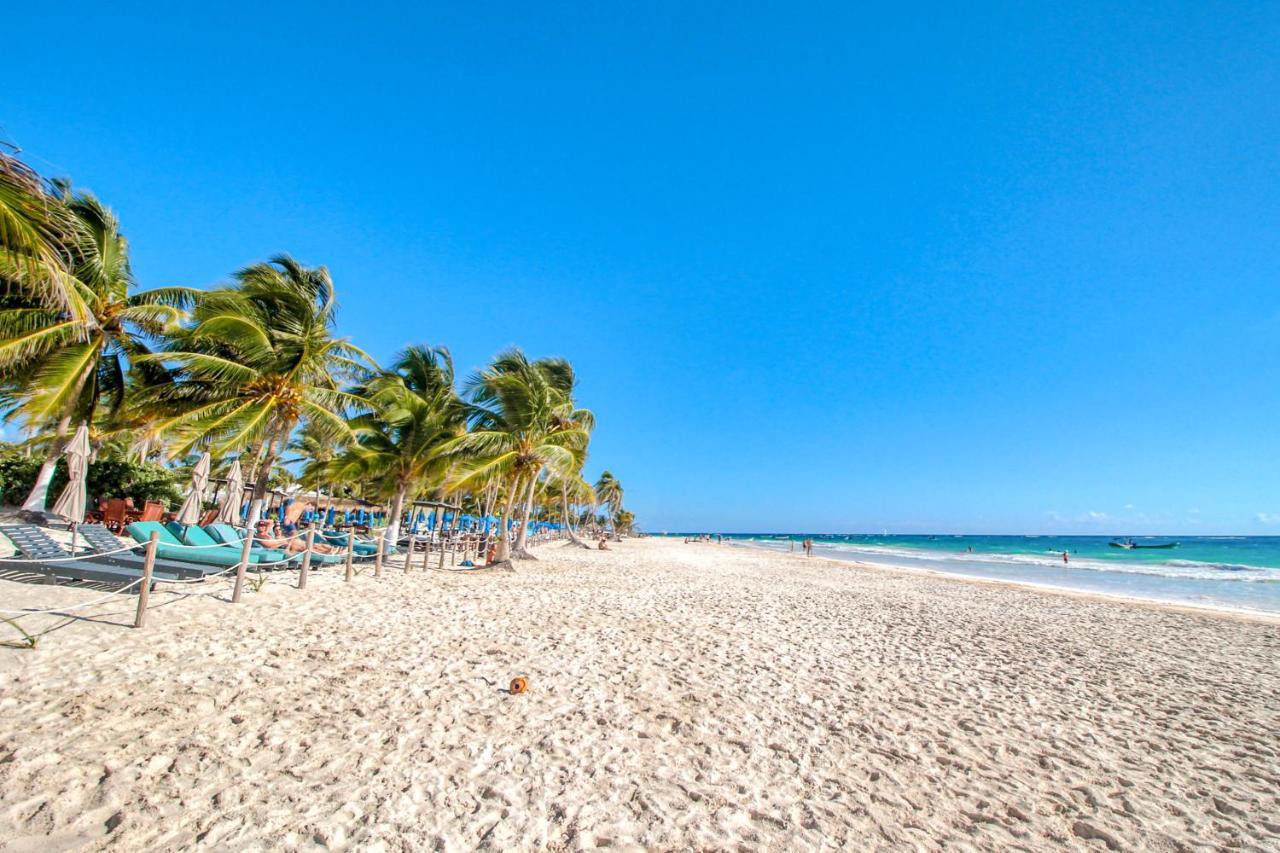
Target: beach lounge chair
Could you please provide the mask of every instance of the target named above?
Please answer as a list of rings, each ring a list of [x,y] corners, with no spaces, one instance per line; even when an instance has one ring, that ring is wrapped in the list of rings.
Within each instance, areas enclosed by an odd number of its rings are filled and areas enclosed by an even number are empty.
[[[348,540],[353,534],[333,531],[322,531],[321,535],[327,543],[344,548],[347,546]],[[374,556],[377,551],[377,544],[362,540],[356,537],[353,547],[353,554],[360,556]]]
[[[181,540],[184,545],[198,547],[207,551],[220,551],[224,549],[234,554],[238,563],[242,549],[243,541],[238,535],[231,543],[225,543],[213,537],[198,525],[183,525],[177,522],[169,522],[165,526],[173,535]],[[252,562],[263,563],[280,562],[288,559],[289,555],[280,550],[252,547],[251,556],[258,558]]]
[[[236,528],[224,523],[217,523],[205,526],[205,531],[215,540],[226,543],[233,543],[238,547],[243,540],[242,535]],[[312,563],[333,563],[340,562],[342,558],[336,556],[314,552]],[[290,558],[296,561],[301,561],[303,554],[299,552],[291,553]],[[256,542],[253,547],[256,553],[260,550],[268,550]],[[272,553],[284,553],[277,550],[271,550]]]
[[[142,571],[145,563],[145,545],[136,545],[132,553],[118,550],[126,544],[100,524],[77,526],[77,534],[87,542],[87,548],[74,553],[48,535],[44,530],[33,525],[16,525],[6,525],[3,531],[23,555],[36,559],[55,559],[94,554],[96,558],[91,562]],[[153,567],[155,571],[183,578],[201,578],[217,570],[210,567],[166,560],[157,558]]]
[[[42,531],[29,525],[0,525],[0,531],[14,546],[24,560],[0,563],[0,571],[17,571],[43,575],[55,584],[60,580],[93,582],[126,585],[144,577],[141,569],[130,568],[87,559],[75,560],[66,559],[70,554]],[[153,570],[153,582],[179,580],[178,575]],[[30,536],[29,529],[35,529],[44,538]]]
[[[159,522],[134,522],[126,526],[126,532],[141,544],[147,543],[153,530],[159,533],[157,556],[163,559],[214,566],[228,567],[237,565],[240,561],[239,551],[235,549],[217,548],[195,548],[185,545]],[[260,562],[258,554],[251,553],[249,560],[251,564]]]

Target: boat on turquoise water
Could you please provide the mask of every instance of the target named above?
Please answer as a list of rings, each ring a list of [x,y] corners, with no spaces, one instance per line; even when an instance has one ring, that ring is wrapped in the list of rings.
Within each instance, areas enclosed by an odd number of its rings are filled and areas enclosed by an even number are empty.
[[[1112,547],[1129,550],[1138,549],[1170,549],[1177,548],[1180,543],[1176,542],[1148,544],[1144,543],[1138,543],[1131,539],[1127,540],[1113,540],[1108,544]]]

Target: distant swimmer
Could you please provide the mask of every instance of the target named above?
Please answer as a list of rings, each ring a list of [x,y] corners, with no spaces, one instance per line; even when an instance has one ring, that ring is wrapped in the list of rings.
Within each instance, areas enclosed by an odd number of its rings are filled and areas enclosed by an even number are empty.
[[[1064,550],[1062,557],[1064,564],[1068,564],[1069,562],[1068,552]]]

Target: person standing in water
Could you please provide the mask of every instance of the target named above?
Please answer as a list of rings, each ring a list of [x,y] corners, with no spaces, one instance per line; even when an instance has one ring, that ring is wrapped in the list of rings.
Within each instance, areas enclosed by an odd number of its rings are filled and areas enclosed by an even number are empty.
[[[1064,564],[1069,564],[1068,552],[1064,550],[1062,557]]]

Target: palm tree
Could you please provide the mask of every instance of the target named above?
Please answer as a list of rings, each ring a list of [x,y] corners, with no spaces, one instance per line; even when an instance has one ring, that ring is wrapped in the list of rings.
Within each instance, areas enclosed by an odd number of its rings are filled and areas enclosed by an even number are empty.
[[[634,514],[626,510],[622,510],[617,513],[613,520],[615,530],[623,534],[630,534],[634,526]]]
[[[16,158],[0,151],[0,291],[7,297],[15,297],[36,305],[60,310],[78,321],[85,321],[88,311],[69,271],[72,259],[67,247],[76,245],[82,237],[79,226],[63,202],[65,187],[42,180],[35,171]]]
[[[607,506],[609,510],[608,517],[612,521],[622,510],[624,492],[620,483],[610,471],[606,470],[601,474],[594,487],[595,496],[597,505]],[[617,528],[614,524],[614,531],[616,536]]]
[[[144,366],[149,340],[157,340],[182,317],[181,308],[191,303],[196,292],[186,288],[169,288],[129,294],[134,282],[129,260],[128,244],[112,211],[88,193],[73,194],[64,184],[60,202],[76,225],[76,238],[65,246],[69,284],[84,314],[78,315],[68,309],[19,298],[0,309],[0,375],[4,381],[5,417],[18,417],[35,427],[55,423],[55,438],[23,509],[43,512],[55,463],[73,420],[90,421],[103,403],[109,416],[117,415],[125,404],[129,372],[155,372],[155,366]]]
[[[454,487],[465,487],[497,475],[507,489],[507,500],[500,516],[500,533],[505,534],[508,519],[519,500],[522,506],[522,521],[514,552],[509,553],[506,535],[498,536],[497,562],[513,556],[532,560],[525,545],[534,489],[544,469],[559,477],[573,470],[577,460],[585,451],[595,420],[590,411],[576,407],[573,400],[574,375],[572,367],[564,359],[542,359],[532,362],[517,348],[500,354],[491,365],[470,379],[467,386],[472,401],[469,417],[472,430],[452,443],[452,451],[469,456],[465,472]]]
[[[368,408],[365,400],[341,388],[344,382],[364,380],[377,367],[371,358],[347,339],[334,336],[335,290],[325,267],[308,268],[284,254],[240,270],[234,285],[203,294],[193,312],[193,324],[174,336],[171,347],[148,358],[174,366],[174,382],[155,386],[148,403],[163,415],[156,427],[159,433],[175,437],[175,452],[182,453],[202,444],[218,456],[251,448],[246,476],[254,482],[252,497],[256,505],[264,498],[271,469],[298,424],[306,423],[315,435],[336,438],[353,436],[344,415]]]
[[[285,448],[294,453],[293,458],[283,460],[283,464],[290,465],[301,464],[305,466],[298,481],[315,492],[315,508],[319,511],[321,492],[327,490],[332,498],[332,486],[326,486],[328,479],[327,474],[329,467],[346,445],[344,441],[330,434],[306,424],[295,435]]]
[[[584,452],[576,455],[572,468],[560,471],[549,471],[546,480],[550,499],[547,504],[559,503],[561,512],[561,521],[565,528],[570,541],[568,545],[586,548],[590,547],[578,537],[572,523],[571,506],[575,504],[589,504],[594,502],[595,496],[591,486],[586,482],[581,473],[582,466],[585,462],[586,453]]]
[[[371,411],[351,421],[356,441],[332,462],[318,469],[337,479],[361,482],[392,503],[386,535],[389,544],[398,540],[400,520],[406,501],[429,489],[442,487],[452,460],[447,451],[465,428],[466,409],[454,390],[454,370],[451,355],[445,347],[410,346],[399,355],[390,369],[372,378],[359,392],[369,403]]]

